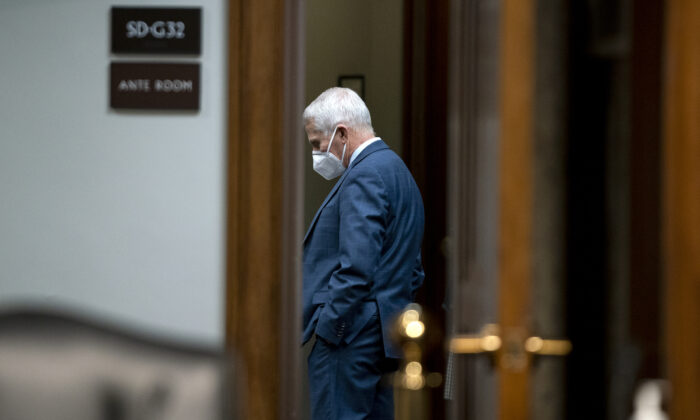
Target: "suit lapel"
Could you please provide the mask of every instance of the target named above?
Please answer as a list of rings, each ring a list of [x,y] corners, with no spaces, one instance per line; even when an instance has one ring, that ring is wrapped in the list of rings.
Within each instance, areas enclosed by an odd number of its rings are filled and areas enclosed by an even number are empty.
[[[314,228],[320,214],[330,200],[335,194],[352,168],[367,156],[372,153],[379,150],[389,148],[382,140],[379,140],[369,146],[364,150],[359,155],[346,170],[327,196],[322,204],[317,211],[304,237],[303,243],[304,245]]]
[[[349,171],[349,167],[341,177],[327,196],[322,204],[317,211],[305,235],[303,243],[305,244],[307,239],[315,226],[315,225],[320,214],[330,200],[336,192],[346,176]]]

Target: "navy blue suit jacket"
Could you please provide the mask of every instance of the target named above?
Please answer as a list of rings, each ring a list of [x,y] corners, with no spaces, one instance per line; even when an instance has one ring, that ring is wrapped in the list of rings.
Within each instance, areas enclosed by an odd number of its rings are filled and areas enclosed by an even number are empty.
[[[303,342],[307,341],[315,334],[336,345],[351,342],[378,310],[381,322],[385,356],[397,358],[401,357],[400,351],[390,340],[390,324],[401,310],[412,301],[424,277],[420,257],[420,251],[424,226],[424,211],[421,195],[411,174],[401,159],[382,141],[376,141],[361,152],[343,174],[318,210],[304,238],[303,265]]]

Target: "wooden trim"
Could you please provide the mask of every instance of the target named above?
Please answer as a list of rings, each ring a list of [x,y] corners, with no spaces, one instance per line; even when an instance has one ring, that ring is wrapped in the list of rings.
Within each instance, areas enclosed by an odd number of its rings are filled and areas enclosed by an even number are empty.
[[[696,0],[667,0],[664,129],[664,190],[663,195],[664,249],[665,265],[663,270],[666,284],[666,360],[668,376],[671,382],[671,398],[670,409],[671,419],[677,420],[695,418],[700,410],[700,401],[697,397],[700,381],[700,335],[697,330],[700,323],[700,222],[700,119],[697,114],[700,109],[700,49],[696,48],[700,41],[700,3]]]
[[[229,0],[229,81],[228,104],[228,178],[226,310],[226,346],[237,355],[246,373],[243,389],[246,418],[265,420],[294,418],[298,415],[299,351],[299,308],[302,180],[301,167],[302,132],[299,120],[303,89],[301,0]]]
[[[301,342],[302,296],[302,240],[304,233],[303,211],[304,187],[303,153],[306,140],[303,136],[304,128],[301,116],[304,108],[305,90],[305,41],[304,4],[302,0],[287,0],[285,3],[284,94],[283,133],[287,134],[283,143],[282,165],[283,171],[282,180],[283,184],[282,231],[281,289],[282,303],[280,324],[282,328],[280,344],[280,418],[292,420],[301,420],[301,386],[303,374],[301,360]]]
[[[501,31],[502,35],[500,89],[502,117],[500,176],[500,253],[499,312],[506,350],[501,362],[500,395],[500,418],[509,420],[528,419],[530,411],[529,372],[527,363],[522,360],[508,360],[509,340],[516,340],[515,346],[519,346],[527,336],[531,320],[531,306],[533,227],[534,161],[533,138],[534,131],[533,120],[535,75],[534,71],[535,55],[534,47],[535,15],[536,10],[534,0],[503,0]]]

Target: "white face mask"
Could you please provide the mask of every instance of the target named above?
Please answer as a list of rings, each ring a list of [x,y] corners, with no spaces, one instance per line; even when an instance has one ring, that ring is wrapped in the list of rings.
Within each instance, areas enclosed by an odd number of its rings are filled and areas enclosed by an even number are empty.
[[[338,159],[330,150],[337,128],[337,125],[333,132],[326,152],[316,151],[312,151],[313,167],[314,170],[327,180],[331,180],[341,175],[346,170],[342,163],[344,159],[347,144],[344,145],[341,159]]]

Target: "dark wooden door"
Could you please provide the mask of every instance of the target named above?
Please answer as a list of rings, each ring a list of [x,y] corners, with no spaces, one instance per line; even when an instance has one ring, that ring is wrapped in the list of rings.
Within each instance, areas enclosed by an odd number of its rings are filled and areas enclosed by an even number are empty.
[[[449,106],[449,186],[448,190],[449,204],[449,304],[448,339],[458,334],[479,332],[484,326],[499,323],[498,304],[499,285],[498,276],[498,233],[499,225],[498,176],[500,117],[499,100],[499,43],[500,7],[497,2],[453,2],[451,9],[450,29]],[[498,411],[497,373],[492,357],[469,357],[450,353],[450,362],[446,380],[446,393],[450,419],[496,419]]]
[[[533,367],[538,358],[567,355],[571,344],[565,340],[539,337],[534,306],[536,230],[536,220],[547,217],[549,207],[535,204],[537,178],[535,148],[536,119],[535,88],[537,81],[535,66],[538,59],[535,44],[537,3],[533,0],[471,1],[453,3],[450,15],[450,56],[448,124],[449,156],[449,293],[451,297],[448,342],[452,367],[448,373],[449,419],[530,419],[537,408],[537,376]],[[557,195],[544,200],[559,204]]]

